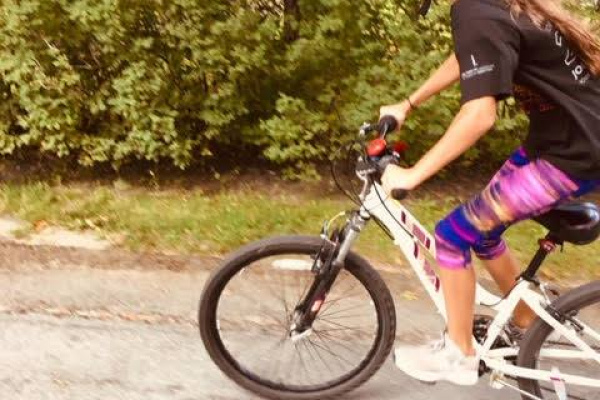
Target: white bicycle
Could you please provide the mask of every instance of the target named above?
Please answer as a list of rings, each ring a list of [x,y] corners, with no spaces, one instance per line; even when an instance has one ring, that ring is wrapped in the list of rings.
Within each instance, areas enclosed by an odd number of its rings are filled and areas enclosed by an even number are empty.
[[[351,248],[368,222],[376,221],[401,250],[442,316],[446,316],[440,281],[432,267],[435,254],[435,240],[401,203],[408,193],[399,190],[386,197],[379,183],[380,175],[388,164],[401,162],[404,145],[388,146],[386,135],[395,122],[385,117],[379,124],[362,126],[360,139],[377,131],[379,136],[365,147],[362,140],[355,162],[355,172],[362,182],[362,190],[355,196],[359,209],[344,213],[325,224],[320,237],[292,236],[278,237],[251,244],[230,255],[207,282],[200,302],[199,325],[202,338],[210,357],[226,375],[242,387],[266,398],[300,400],[324,399],[336,397],[356,388],[373,376],[387,359],[395,341],[396,317],[392,295],[379,274]],[[600,234],[600,212],[594,204],[571,202],[535,219],[550,231],[540,242],[539,250],[508,296],[499,298],[478,285],[476,303],[490,310],[489,315],[476,315],[474,337],[481,362],[480,375],[489,375],[492,387],[516,389],[524,399],[600,399],[600,281],[592,282],[560,296],[554,288],[537,280],[536,274],[548,254],[565,243],[581,245],[592,243]],[[514,335],[508,324],[514,309],[521,300],[527,303],[539,317],[523,338]],[[335,220],[344,222],[335,229]]]

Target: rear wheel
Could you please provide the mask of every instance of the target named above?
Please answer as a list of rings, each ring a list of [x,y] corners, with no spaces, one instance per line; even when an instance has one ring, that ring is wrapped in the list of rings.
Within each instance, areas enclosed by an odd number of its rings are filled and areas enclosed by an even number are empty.
[[[565,338],[552,338],[553,328],[539,318],[526,335],[522,343],[517,363],[520,367],[550,371],[554,370],[561,374],[577,375],[597,380],[600,385],[600,365],[597,361],[578,358],[572,359],[560,359],[550,356],[549,350],[564,350],[575,351],[579,349]],[[565,326],[579,333],[580,337],[600,355],[600,280],[581,287],[570,292],[560,298],[552,306],[562,314],[573,318],[572,322],[566,321]],[[552,383],[523,379],[519,379],[519,387],[526,392],[543,399],[556,399],[556,389]],[[600,400],[600,392],[599,388],[566,385],[568,399]],[[523,399],[528,400],[532,398],[523,394]]]
[[[290,336],[294,310],[316,278],[313,268],[314,260],[322,245],[321,238],[294,236],[270,239],[249,245],[228,258],[220,269],[207,282],[200,304],[199,316],[200,332],[208,353],[220,369],[230,378],[244,388],[267,398],[296,400],[323,399],[340,395],[357,387],[369,379],[384,363],[390,352],[395,338],[396,320],[392,296],[379,275],[365,260],[352,253],[347,256],[344,266],[323,304],[311,330],[300,336]]]

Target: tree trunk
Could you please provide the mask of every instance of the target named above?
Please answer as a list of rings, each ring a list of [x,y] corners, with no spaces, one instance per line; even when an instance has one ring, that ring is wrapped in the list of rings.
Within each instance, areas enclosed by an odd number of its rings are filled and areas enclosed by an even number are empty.
[[[294,42],[299,38],[299,34],[300,12],[299,0],[284,0],[284,40],[288,43]]]

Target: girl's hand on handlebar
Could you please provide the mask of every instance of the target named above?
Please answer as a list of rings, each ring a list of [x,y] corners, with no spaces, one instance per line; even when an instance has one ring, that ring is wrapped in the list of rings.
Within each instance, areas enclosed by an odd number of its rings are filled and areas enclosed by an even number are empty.
[[[412,109],[407,100],[403,102],[395,105],[385,106],[381,107],[380,112],[380,118],[387,116],[393,116],[396,120],[398,124],[397,129],[399,131],[407,118]]]
[[[386,169],[381,179],[383,188],[388,196],[395,189],[413,190],[419,183],[412,168],[404,168],[394,165],[389,165]]]

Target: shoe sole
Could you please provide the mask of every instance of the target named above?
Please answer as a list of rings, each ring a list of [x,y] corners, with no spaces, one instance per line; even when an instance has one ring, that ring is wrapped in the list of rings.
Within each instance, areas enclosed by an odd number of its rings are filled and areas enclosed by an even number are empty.
[[[403,372],[412,378],[417,380],[422,383],[432,385],[438,382],[443,381],[449,382],[461,386],[473,386],[477,384],[479,380],[478,372],[473,373],[463,372],[454,372],[450,373],[446,372],[434,373],[427,373],[425,372],[415,373],[415,371],[406,371],[397,360],[394,351],[393,358],[394,364]]]
[[[477,376],[473,377],[468,376],[464,373],[418,373],[410,372],[400,369],[407,375],[426,384],[433,384],[444,381],[457,385],[462,386],[472,386],[476,385],[479,379]]]

